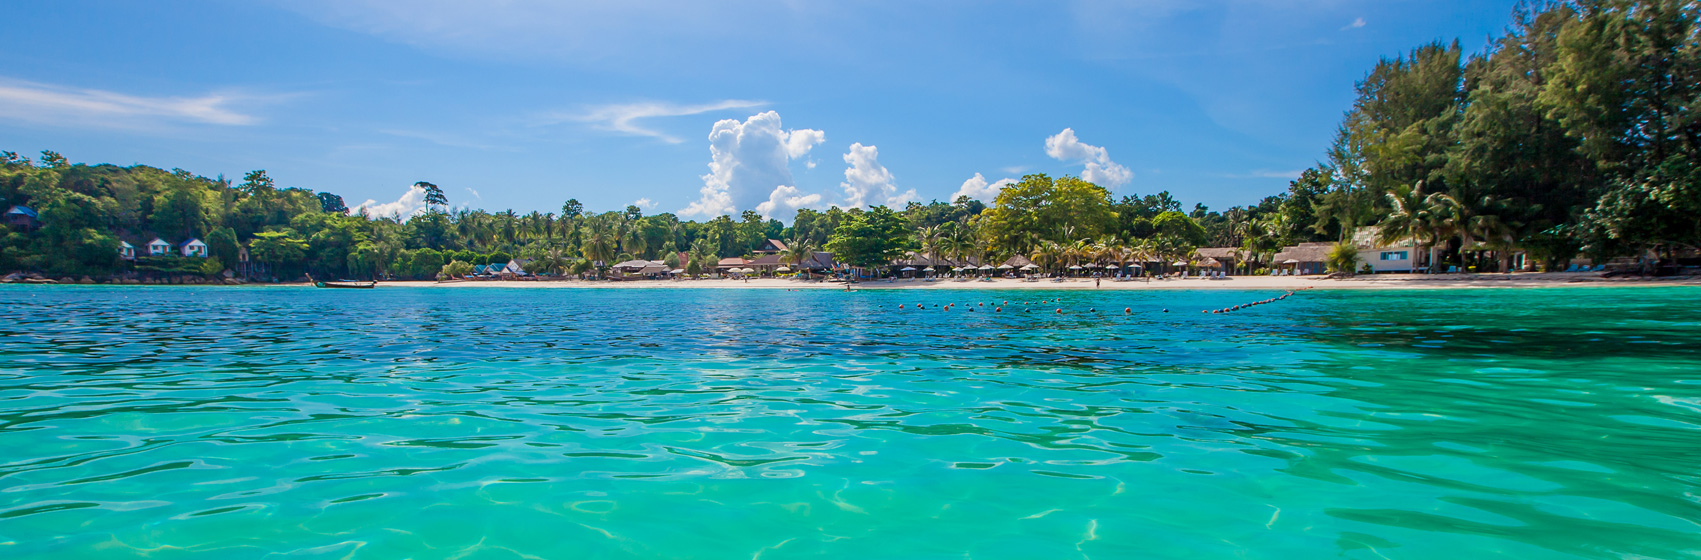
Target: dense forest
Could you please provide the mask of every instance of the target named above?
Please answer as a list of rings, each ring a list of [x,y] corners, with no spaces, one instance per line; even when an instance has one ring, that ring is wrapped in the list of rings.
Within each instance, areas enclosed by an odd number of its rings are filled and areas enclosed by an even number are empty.
[[[28,223],[8,228],[0,242],[0,270],[106,277],[121,273],[216,274],[236,262],[244,249],[275,278],[291,279],[308,272],[330,277],[432,277],[466,273],[473,265],[526,257],[530,273],[594,274],[592,263],[638,258],[661,260],[695,273],[712,269],[718,258],[749,254],[767,239],[785,240],[793,262],[813,251],[833,251],[840,262],[875,267],[911,251],[957,260],[996,261],[1018,253],[1048,266],[1085,260],[1188,260],[1196,247],[1240,247],[1250,263],[1264,262],[1281,247],[1304,242],[1347,242],[1369,227],[1383,243],[1408,242],[1431,255],[1430,265],[1504,271],[1506,254],[1521,250],[1550,269],[1580,255],[1598,260],[1625,256],[1665,262],[1692,256],[1701,243],[1701,55],[1697,3],[1673,0],[1583,0],[1520,5],[1508,30],[1479,53],[1467,55],[1458,42],[1429,44],[1378,63],[1357,85],[1357,97],[1325,153],[1281,194],[1219,212],[1198,205],[1188,211],[1169,193],[1119,197],[1080,178],[1030,175],[1002,190],[990,206],[968,198],[893,208],[801,210],[790,225],[747,211],[696,223],[665,213],[645,216],[638,207],[595,213],[568,199],[558,212],[453,210],[440,187],[422,181],[428,208],[405,218],[352,215],[337,194],[276,186],[264,171],[251,171],[239,182],[144,166],[74,165],[50,150],[33,160],[0,152],[0,209],[23,205],[35,211]],[[120,241],[139,246],[156,237],[175,243],[198,237],[208,245],[210,258],[118,257]]]

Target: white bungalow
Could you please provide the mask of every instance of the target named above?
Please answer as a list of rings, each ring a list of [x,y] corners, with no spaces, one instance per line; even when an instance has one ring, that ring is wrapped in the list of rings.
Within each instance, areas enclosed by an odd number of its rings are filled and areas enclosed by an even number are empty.
[[[149,256],[163,256],[168,255],[171,251],[171,244],[157,237],[147,244]]]
[[[1380,227],[1366,227],[1357,231],[1353,237],[1354,244],[1358,249],[1358,260],[1361,267],[1368,266],[1375,273],[1400,272],[1411,272],[1420,268],[1422,259],[1425,255],[1418,255],[1417,244],[1409,237],[1387,244],[1379,243]]]
[[[128,260],[133,260],[136,258],[135,247],[127,242],[121,240],[120,245],[118,249],[118,253],[121,259]]]
[[[207,258],[208,254],[208,246],[197,238],[183,242],[180,246],[182,256],[187,257]]]

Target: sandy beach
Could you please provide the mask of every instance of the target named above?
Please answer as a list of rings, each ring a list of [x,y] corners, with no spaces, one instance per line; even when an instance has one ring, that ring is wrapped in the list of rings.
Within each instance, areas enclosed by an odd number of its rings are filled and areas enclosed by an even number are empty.
[[[1189,290],[1212,289],[1247,290],[1343,289],[1351,290],[1482,288],[1515,288],[1585,286],[1701,286],[1701,278],[1689,277],[1657,278],[1604,278],[1598,273],[1524,273],[1488,274],[1410,274],[1363,276],[1346,279],[1329,279],[1322,276],[1281,277],[1261,276],[1242,276],[1219,279],[1162,279],[1118,282],[1107,280],[1097,283],[1091,278],[1070,279],[1060,282],[1042,280],[1031,282],[1007,279],[989,281],[944,279],[931,282],[915,279],[865,281],[853,285],[853,289],[948,290]],[[663,289],[676,288],[845,290],[844,283],[771,278],[733,279],[603,281],[558,280],[554,281],[409,281],[379,282],[380,287],[470,288],[489,287],[551,289],[556,288],[603,289]]]

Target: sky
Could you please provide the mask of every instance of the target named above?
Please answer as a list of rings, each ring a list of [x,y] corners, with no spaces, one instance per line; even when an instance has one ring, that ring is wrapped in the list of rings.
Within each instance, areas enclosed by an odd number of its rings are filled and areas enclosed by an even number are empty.
[[[1002,186],[1029,173],[1082,176],[1122,196],[1168,191],[1185,204],[1224,209],[1283,192],[1288,182],[1322,157],[1359,81],[1380,58],[1399,56],[1426,42],[1459,40],[1467,52],[1479,52],[1510,23],[1514,0],[1066,0],[1037,2],[903,1],[460,1],[438,0],[165,1],[155,2],[59,0],[8,5],[0,56],[0,149],[32,155],[51,148],[75,162],[149,165],[238,180],[248,170],[263,169],[282,186],[333,192],[375,214],[405,214],[421,208],[417,180],[439,184],[456,207],[557,212],[569,197],[598,212],[632,205],[698,220],[750,210],[788,221],[798,208],[848,207],[972,197],[990,201]]]

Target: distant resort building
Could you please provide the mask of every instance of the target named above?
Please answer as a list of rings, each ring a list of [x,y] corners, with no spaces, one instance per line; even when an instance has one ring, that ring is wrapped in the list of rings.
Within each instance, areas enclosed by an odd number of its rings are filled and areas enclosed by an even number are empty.
[[[1291,274],[1324,274],[1327,270],[1328,255],[1334,244],[1325,242],[1308,242],[1293,246],[1287,247],[1275,254],[1272,260],[1272,268]]]
[[[179,245],[180,251],[182,256],[187,257],[206,258],[208,255],[208,246],[196,237],[184,242]]]
[[[121,240],[118,250],[119,258],[126,260],[133,260],[136,258],[135,247],[129,243]]]
[[[4,214],[4,222],[7,226],[26,230],[39,228],[42,224],[36,211],[28,207],[20,205],[15,205],[8,208]]]
[[[1232,275],[1240,263],[1250,260],[1250,256],[1241,249],[1236,247],[1216,247],[1212,248],[1200,248],[1195,251],[1195,255],[1202,261],[1213,261],[1219,264],[1225,275]]]
[[[655,278],[670,275],[670,269],[664,262],[637,259],[617,263],[611,267],[612,271],[625,277],[632,276]]]
[[[716,266],[717,271],[726,272],[733,269],[744,268],[749,262],[748,260],[740,257],[729,257],[720,259]]]
[[[157,237],[147,244],[148,256],[164,256],[171,253],[171,244]]]
[[[781,241],[773,239],[766,239],[761,246],[752,251],[757,254],[777,254],[786,251],[788,248],[786,244]]]

